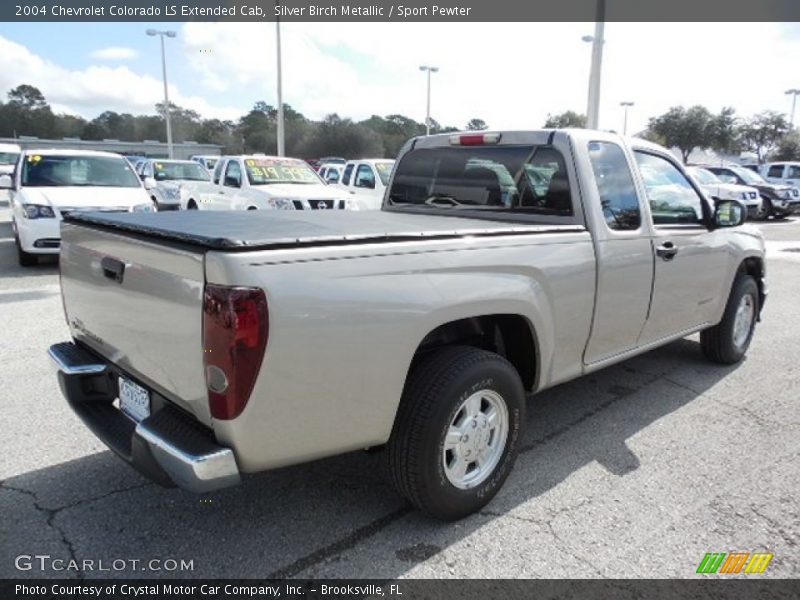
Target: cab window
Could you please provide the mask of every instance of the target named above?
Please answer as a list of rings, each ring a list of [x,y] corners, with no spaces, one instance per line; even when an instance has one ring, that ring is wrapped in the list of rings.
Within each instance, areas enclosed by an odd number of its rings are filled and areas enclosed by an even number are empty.
[[[699,224],[703,222],[703,199],[684,175],[675,165],[668,160],[660,156],[641,151],[635,151],[634,154],[641,173],[650,206],[654,224],[660,226],[682,224]]]
[[[354,165],[349,163],[346,167],[342,176],[342,185],[349,185]]]
[[[773,165],[769,167],[767,177],[774,178],[781,178],[783,175],[784,165]]]
[[[228,162],[225,173],[224,184],[225,186],[234,187],[241,187],[242,179],[240,166],[237,160],[232,160]]]
[[[375,175],[371,167],[365,164],[362,164],[358,166],[355,179],[354,187],[374,189],[375,187]]]
[[[213,174],[213,181],[215,184],[219,184],[224,164],[225,164],[223,160],[219,160],[215,166]]]
[[[608,228],[614,230],[637,230],[641,223],[641,215],[638,197],[628,163],[622,149],[616,144],[608,142],[591,142],[588,147],[590,160],[604,217]]]

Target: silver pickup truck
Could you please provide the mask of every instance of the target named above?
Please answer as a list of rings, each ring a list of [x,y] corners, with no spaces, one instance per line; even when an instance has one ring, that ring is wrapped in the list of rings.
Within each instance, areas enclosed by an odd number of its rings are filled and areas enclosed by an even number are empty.
[[[50,348],[64,395],[85,424],[116,453],[153,480],[202,493],[237,483],[242,475],[365,448],[381,448],[396,488],[422,511],[441,519],[457,519],[478,510],[496,494],[512,468],[525,425],[525,392],[537,392],[699,331],[702,349],[713,362],[729,364],[743,359],[766,297],[764,243],[757,229],[741,224],[745,213],[739,202],[707,198],[669,152],[648,142],[585,129],[440,135],[413,139],[401,150],[381,211],[257,211],[71,215],[62,225],[61,280],[65,314],[73,339]]]

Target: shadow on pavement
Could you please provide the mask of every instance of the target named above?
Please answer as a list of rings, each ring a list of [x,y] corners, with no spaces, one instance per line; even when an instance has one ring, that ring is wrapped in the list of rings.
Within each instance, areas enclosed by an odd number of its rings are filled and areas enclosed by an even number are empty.
[[[686,405],[735,369],[705,363],[696,341],[681,340],[650,353],[531,397],[526,432],[517,464],[506,486],[484,511],[457,524],[438,523],[419,515],[391,490],[383,473],[382,453],[355,453],[248,477],[241,486],[200,497],[177,490],[162,489],[146,481],[107,451],[11,478],[2,483],[0,499],[7,529],[3,546],[9,551],[34,553],[49,548],[54,556],[99,559],[168,557],[194,559],[194,571],[161,573],[86,573],[90,576],[239,577],[294,577],[326,566],[371,537],[385,535],[388,527],[407,529],[414,542],[392,553],[388,575],[384,560],[381,576],[399,576],[494,519],[547,492],[593,460],[619,478],[641,466],[625,441],[666,415]],[[349,556],[348,573],[368,573],[374,557],[366,551]],[[13,560],[1,560],[0,574],[3,578],[24,575],[13,568]],[[679,384],[680,370],[692,369],[692,389]],[[49,531],[47,540],[40,533],[31,539],[29,531]]]

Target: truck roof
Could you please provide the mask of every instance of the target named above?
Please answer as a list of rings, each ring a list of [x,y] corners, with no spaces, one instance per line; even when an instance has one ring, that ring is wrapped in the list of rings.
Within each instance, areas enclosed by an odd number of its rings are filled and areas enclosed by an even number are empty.
[[[586,230],[580,225],[529,225],[465,217],[406,214],[384,211],[301,211],[232,211],[224,213],[224,219],[215,211],[184,211],[152,213],[71,213],[64,220],[102,228],[215,250],[237,251],[323,245],[410,241],[424,239],[449,238],[469,236],[490,236],[555,232],[573,232]]]

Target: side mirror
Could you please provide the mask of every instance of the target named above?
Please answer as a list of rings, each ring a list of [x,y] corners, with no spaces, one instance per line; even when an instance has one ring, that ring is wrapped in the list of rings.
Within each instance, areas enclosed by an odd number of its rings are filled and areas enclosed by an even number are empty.
[[[145,189],[149,191],[155,188],[156,188],[157,184],[156,180],[154,178],[150,177],[145,177],[143,180]]]
[[[6,174],[2,174],[4,175],[0,175],[0,189],[9,190],[13,189],[13,181],[10,175]]]
[[[714,221],[715,228],[734,227],[739,226],[745,221],[746,211],[743,205],[737,201],[731,200],[720,200],[715,202]]]

